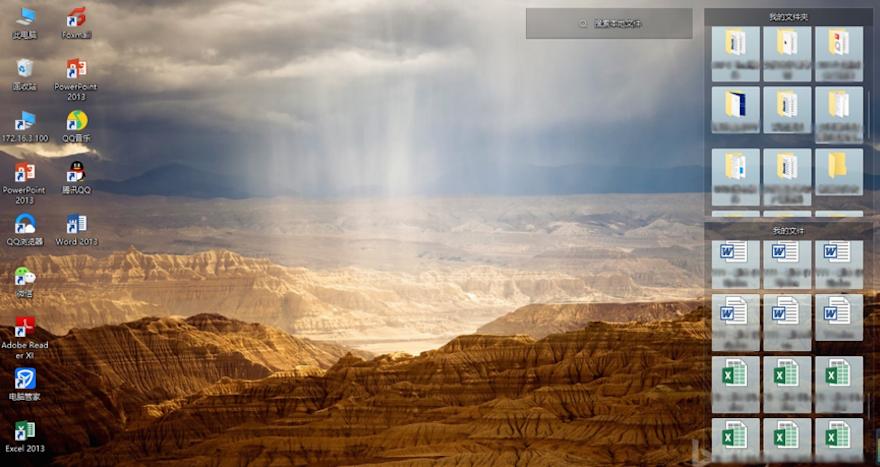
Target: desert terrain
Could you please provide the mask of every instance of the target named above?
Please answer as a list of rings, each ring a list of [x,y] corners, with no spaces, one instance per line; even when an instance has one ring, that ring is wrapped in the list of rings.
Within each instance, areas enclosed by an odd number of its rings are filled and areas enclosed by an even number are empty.
[[[700,198],[694,195],[604,195],[600,196],[374,199],[370,200],[270,198],[241,200],[145,197],[98,194],[83,199],[45,195],[32,210],[49,245],[39,248],[5,248],[0,263],[9,272],[23,265],[38,275],[32,300],[15,299],[11,279],[1,299],[6,320],[32,309],[39,311],[41,326],[60,335],[73,328],[122,323],[148,316],[188,316],[207,312],[270,325],[298,336],[331,341],[373,352],[405,351],[413,354],[440,346],[518,308],[534,303],[596,303],[695,299],[701,295],[703,273],[702,232],[698,212]],[[99,239],[99,247],[58,247],[50,243],[63,235],[65,214],[75,209],[89,216],[89,236]]]

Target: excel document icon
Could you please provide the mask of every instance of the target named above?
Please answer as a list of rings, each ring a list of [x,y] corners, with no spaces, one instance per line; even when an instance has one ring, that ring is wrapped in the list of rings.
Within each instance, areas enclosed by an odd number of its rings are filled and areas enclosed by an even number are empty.
[[[838,449],[846,449],[850,448],[850,435],[851,433],[849,425],[843,420],[833,420],[829,422],[829,429],[825,431],[825,443],[829,448]]]
[[[725,363],[725,367],[722,368],[722,382],[727,386],[742,387],[747,386],[747,365],[742,359],[727,359]]]
[[[850,363],[845,359],[830,359],[828,366],[825,370],[825,382],[830,386],[835,386],[839,387],[846,386],[850,386]]]
[[[773,443],[777,448],[790,449],[798,449],[798,425],[793,421],[781,420],[777,422],[777,429],[773,431]]]
[[[726,422],[724,431],[722,429],[722,444],[725,448],[732,449],[747,449],[747,426],[742,422],[738,420],[732,420]]]
[[[798,370],[799,370],[797,362],[791,359],[777,359],[777,366],[773,369],[774,375],[774,383],[779,386],[790,387],[794,387],[798,386]]]

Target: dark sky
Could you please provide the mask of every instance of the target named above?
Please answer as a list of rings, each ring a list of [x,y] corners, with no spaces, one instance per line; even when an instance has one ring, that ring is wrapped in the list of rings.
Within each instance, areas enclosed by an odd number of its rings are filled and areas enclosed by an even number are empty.
[[[529,165],[669,166],[702,164],[703,28],[695,28],[695,40],[583,40],[525,41],[525,7],[547,3],[488,0],[472,1],[335,1],[331,0],[185,1],[146,1],[124,0],[86,2],[91,41],[62,41],[57,38],[69,5],[57,6],[57,2],[3,1],[5,11],[16,11],[23,3],[38,10],[39,41],[3,47],[3,76],[14,82],[14,60],[23,56],[35,59],[35,78],[43,88],[38,96],[11,95],[5,90],[1,98],[10,125],[20,108],[37,112],[40,124],[61,124],[73,106],[87,111],[95,141],[88,148],[47,146],[35,149],[48,156],[92,149],[109,161],[127,166],[131,176],[172,162],[222,174],[234,174],[241,182],[289,185],[304,193],[349,192],[364,188],[390,194],[414,192],[466,167],[480,177],[503,177],[506,170]],[[47,91],[54,81],[63,81],[64,60],[76,56],[88,60],[91,81],[102,88],[81,105],[69,106],[60,94]],[[561,0],[551,6],[607,6],[620,4]],[[15,26],[8,15],[1,33],[7,36]],[[696,6],[691,2],[664,2],[664,6]],[[694,22],[702,25],[702,9],[695,10]],[[0,148],[13,153],[22,148]]]

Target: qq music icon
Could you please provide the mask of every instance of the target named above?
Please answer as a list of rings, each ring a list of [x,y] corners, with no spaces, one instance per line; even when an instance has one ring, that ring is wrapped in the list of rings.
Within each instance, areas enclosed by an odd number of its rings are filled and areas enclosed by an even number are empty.
[[[84,111],[80,110],[73,110],[68,114],[67,119],[66,129],[69,131],[79,131],[83,130],[87,127],[88,123],[88,116]]]

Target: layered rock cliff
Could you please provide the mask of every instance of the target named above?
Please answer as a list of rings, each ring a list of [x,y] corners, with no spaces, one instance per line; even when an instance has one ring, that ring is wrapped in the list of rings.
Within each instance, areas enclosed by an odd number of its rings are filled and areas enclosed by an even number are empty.
[[[538,338],[544,337],[550,334],[570,331],[582,328],[592,322],[598,321],[611,322],[627,322],[631,321],[644,322],[679,318],[699,307],[703,302],[696,300],[690,301],[647,302],[641,303],[590,303],[556,304],[545,305],[541,304],[527,305],[500,317],[482,326],[476,332],[480,334],[507,335],[524,334]]]
[[[106,445],[65,456],[59,462],[71,465],[149,464],[154,465],[241,465],[245,464],[342,465],[380,464],[397,465],[574,465],[679,463],[690,459],[693,440],[706,447],[709,406],[708,315],[701,309],[674,320],[624,324],[592,323],[581,330],[542,338],[475,335],[458,337],[441,348],[420,355],[392,354],[366,360],[349,354],[321,375],[276,375],[259,380],[224,380],[178,400],[160,417],[145,425],[130,428]]]
[[[54,456],[104,444],[121,432],[145,425],[180,405],[179,399],[225,381],[245,381],[260,380],[276,375],[297,378],[319,375],[351,350],[342,346],[296,338],[276,329],[229,319],[216,315],[197,315],[189,318],[146,318],[122,325],[104,326],[88,330],[76,329],[64,336],[55,336],[40,328],[28,339],[13,338],[11,327],[0,328],[0,339],[5,342],[37,342],[49,348],[34,350],[34,360],[23,360],[15,357],[25,351],[3,350],[0,354],[0,374],[11,375],[16,366],[32,366],[37,369],[40,400],[36,402],[8,402],[2,412],[0,424],[11,426],[17,420],[31,420],[38,424],[36,443],[46,444],[47,452],[42,455],[22,456],[22,464],[42,465]],[[12,430],[0,430],[0,441],[12,444]],[[362,357],[370,357],[366,353],[354,351]]]
[[[300,365],[284,368],[285,359],[271,358],[258,348],[234,371],[191,392],[163,401],[148,401],[151,385],[137,385],[113,378],[128,371],[126,364],[102,373],[100,364],[54,363],[56,356],[45,363],[52,404],[24,406],[27,418],[46,419],[49,427],[41,434],[57,456],[38,459],[64,465],[149,465],[182,466],[285,465],[502,466],[671,465],[708,460],[711,379],[709,311],[700,306],[673,319],[624,323],[592,322],[577,330],[543,337],[476,335],[459,336],[438,349],[415,356],[395,352],[370,359],[347,353],[326,370]],[[876,299],[868,299],[864,343],[823,343],[816,352],[843,355],[860,354],[876,360],[873,344],[880,336]],[[205,315],[187,323],[205,333],[236,334],[251,326]],[[166,378],[202,373],[206,364],[193,358],[165,359],[174,369]],[[125,326],[135,330],[157,329],[174,341],[179,324],[145,319]],[[865,381],[869,407],[876,404],[877,376],[868,364]],[[216,336],[228,349],[256,345],[248,339]],[[151,349],[176,348],[174,343],[157,344],[157,338],[141,338]],[[258,367],[282,369],[262,377],[252,372]],[[284,339],[268,331],[260,331],[276,342]],[[186,392],[182,384],[169,382],[168,386]],[[26,417],[4,414],[5,422]],[[1,361],[6,372],[12,367],[8,358]],[[234,356],[207,359],[223,363]],[[107,335],[132,335],[118,331]]]

